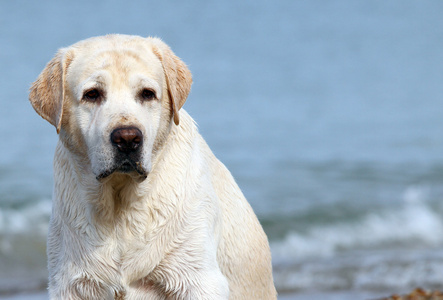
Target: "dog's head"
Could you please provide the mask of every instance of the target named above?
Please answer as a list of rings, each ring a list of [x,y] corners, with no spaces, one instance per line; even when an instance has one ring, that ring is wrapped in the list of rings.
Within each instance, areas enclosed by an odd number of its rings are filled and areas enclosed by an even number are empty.
[[[86,162],[97,179],[104,179],[115,172],[126,173],[144,179],[151,168],[153,154],[161,145],[173,123],[179,125],[179,111],[186,100],[192,83],[191,73],[184,63],[159,39],[119,35],[110,35],[86,40],[59,51],[48,64],[31,87],[29,99],[37,113],[56,127],[62,141],[68,149]]]

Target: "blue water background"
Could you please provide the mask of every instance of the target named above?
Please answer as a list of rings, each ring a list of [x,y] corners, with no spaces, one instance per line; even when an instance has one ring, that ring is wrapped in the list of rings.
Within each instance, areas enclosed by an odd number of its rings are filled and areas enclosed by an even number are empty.
[[[443,1],[354,1],[348,0],[326,1],[87,1],[0,1],[0,291],[15,288],[13,274],[39,278],[45,274],[44,241],[52,190],[52,160],[57,136],[54,128],[35,114],[27,99],[27,92],[31,83],[58,49],[88,37],[110,33],[121,33],[160,37],[187,63],[193,74],[194,82],[191,93],[184,107],[197,121],[201,132],[216,155],[231,171],[262,222],[271,242],[274,253],[277,286],[282,290],[343,289],[407,289],[416,283],[438,288],[443,281],[443,273],[431,266],[443,266],[443,98]],[[343,274],[343,281],[318,280]],[[412,274],[402,281],[398,274],[406,271]],[[433,269],[422,274],[416,271],[424,266]],[[391,266],[387,262],[399,257],[399,263]],[[403,253],[399,249],[411,249],[411,245],[419,249]],[[387,266],[386,272],[375,268],[381,264]],[[377,281],[382,274],[392,280]],[[369,257],[377,262],[372,264],[361,257]],[[349,273],[349,265],[359,271]],[[345,281],[350,276],[358,279]]]

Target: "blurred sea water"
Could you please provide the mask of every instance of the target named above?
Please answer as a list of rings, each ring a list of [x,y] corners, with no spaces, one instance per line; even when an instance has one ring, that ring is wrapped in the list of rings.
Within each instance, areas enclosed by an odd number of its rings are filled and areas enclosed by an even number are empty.
[[[35,114],[26,97],[30,84],[58,49],[88,37],[110,33],[160,36],[189,66],[194,76],[194,84],[185,108],[198,123],[201,132],[216,155],[231,171],[259,217],[270,240],[273,254],[275,283],[279,291],[304,294],[324,292],[319,299],[327,299],[328,292],[371,294],[405,292],[418,286],[443,289],[443,50],[443,1],[352,1],[348,0],[326,1],[168,1],[151,3],[147,1],[81,1],[4,1],[0,3],[0,110],[2,114],[0,121],[0,196],[0,294],[45,288],[46,280],[45,239],[51,207],[52,179],[52,162],[57,136],[54,128]]]

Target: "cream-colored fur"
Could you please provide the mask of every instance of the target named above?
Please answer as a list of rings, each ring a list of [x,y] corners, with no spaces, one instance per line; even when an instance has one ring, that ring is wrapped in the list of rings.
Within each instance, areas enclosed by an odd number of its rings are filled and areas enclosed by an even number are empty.
[[[270,252],[267,239],[253,211],[225,166],[217,160],[199,133],[191,117],[181,108],[189,93],[192,81],[190,72],[181,60],[159,39],[119,35],[110,35],[86,40],[59,51],[31,87],[30,101],[37,112],[57,128],[59,139],[54,158],[54,181],[53,208],[48,239],[49,292],[52,299],[277,299],[273,283]],[[118,154],[110,140],[111,133],[115,128],[136,126],[144,136],[139,157],[131,170],[121,171],[115,163]],[[142,98],[144,88],[155,94],[154,100]],[[91,100],[87,91],[97,90],[101,96]]]

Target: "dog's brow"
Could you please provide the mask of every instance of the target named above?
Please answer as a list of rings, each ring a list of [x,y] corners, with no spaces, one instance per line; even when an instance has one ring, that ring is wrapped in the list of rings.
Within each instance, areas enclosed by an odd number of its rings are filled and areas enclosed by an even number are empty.
[[[99,73],[93,74],[93,75],[89,77],[82,83],[78,92],[78,97],[81,97],[84,91],[93,88],[97,88],[104,89],[106,85],[106,79],[103,73]]]
[[[98,84],[104,85],[106,80],[105,75],[101,72],[94,74],[87,79],[86,82],[94,82]]]
[[[133,83],[134,83],[133,86],[135,88],[141,89],[139,88],[150,88],[154,90],[155,91],[158,98],[161,98],[162,90],[158,82],[155,80],[151,78],[144,76],[138,76],[134,78]]]

